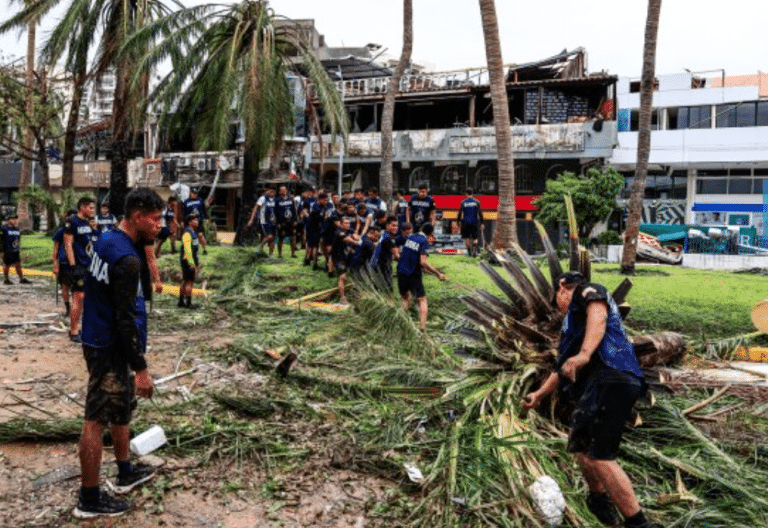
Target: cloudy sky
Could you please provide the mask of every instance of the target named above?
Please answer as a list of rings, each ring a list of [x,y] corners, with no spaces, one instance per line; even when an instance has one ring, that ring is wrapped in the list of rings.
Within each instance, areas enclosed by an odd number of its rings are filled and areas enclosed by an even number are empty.
[[[497,0],[504,63],[522,63],[540,59],[581,46],[588,51],[589,71],[606,70],[615,75],[640,76],[643,39],[647,2],[642,0]],[[733,0],[715,5],[701,0],[665,0],[662,6],[656,73],[673,73],[688,69],[696,72],[725,68],[727,75],[750,74],[768,70],[768,39],[764,34],[768,18],[763,0]],[[330,46],[361,46],[372,42],[384,45],[390,54],[399,55],[402,36],[402,0],[272,0],[271,5],[277,13],[293,18],[312,18]],[[477,0],[414,0],[414,60],[444,70],[481,66],[484,62],[484,46]],[[0,56],[24,56],[26,36],[19,39],[15,34],[0,38]],[[187,6],[203,0],[186,0]]]

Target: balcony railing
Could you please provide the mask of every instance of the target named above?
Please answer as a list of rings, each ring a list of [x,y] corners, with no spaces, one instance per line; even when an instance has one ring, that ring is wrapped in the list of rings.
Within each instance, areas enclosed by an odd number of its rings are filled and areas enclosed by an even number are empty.
[[[475,68],[462,70],[405,75],[401,78],[400,91],[406,93],[458,89],[463,87],[485,85],[489,84],[487,68]],[[345,97],[361,96],[383,94],[387,92],[391,77],[384,77],[343,80],[336,83],[339,90]]]

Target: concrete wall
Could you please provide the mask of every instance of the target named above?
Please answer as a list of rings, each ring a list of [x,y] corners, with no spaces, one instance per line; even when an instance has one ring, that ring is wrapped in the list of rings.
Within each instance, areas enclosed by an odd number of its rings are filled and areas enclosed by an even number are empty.
[[[699,269],[709,269],[721,271],[733,271],[757,268],[768,268],[768,256],[742,255],[704,254],[694,254],[688,253],[683,255],[683,261],[682,265],[685,267]]]

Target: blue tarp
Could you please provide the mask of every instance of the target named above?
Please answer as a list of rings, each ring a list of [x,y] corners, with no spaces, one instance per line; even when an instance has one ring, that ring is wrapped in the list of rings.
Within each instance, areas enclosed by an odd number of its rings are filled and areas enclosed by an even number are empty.
[[[659,235],[657,238],[659,242],[664,242],[684,239],[688,236],[686,231],[679,231],[677,232],[667,233]]]

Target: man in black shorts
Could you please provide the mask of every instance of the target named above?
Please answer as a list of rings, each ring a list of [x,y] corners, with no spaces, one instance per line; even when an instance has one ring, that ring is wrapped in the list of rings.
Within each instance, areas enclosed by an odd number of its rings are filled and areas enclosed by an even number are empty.
[[[151,243],[161,229],[163,202],[157,194],[145,187],[130,192],[126,198],[124,221],[119,228],[105,232],[94,244],[91,264],[86,278],[82,341],[89,377],[82,434],[80,441],[81,485],[79,496],[73,515],[81,519],[118,515],[130,509],[131,504],[99,490],[104,427],[109,426],[118,470],[116,480],[106,482],[114,494],[124,494],[152,478],[154,471],[151,467],[132,463],[129,457],[129,425],[137,396],[152,397],[153,383],[144,357],[147,339],[147,316],[142,274],[148,274],[144,246]]]
[[[182,270],[182,281],[181,281],[178,307],[183,308],[192,308],[191,299],[193,291],[193,287],[199,265],[199,259],[198,255],[199,245],[199,241],[197,232],[199,219],[196,215],[192,214],[185,219],[187,225],[182,236],[182,240],[180,254],[180,263]]]
[[[591,512],[604,524],[610,526],[620,525],[622,521],[615,508],[624,516],[624,526],[628,528],[650,528],[658,526],[645,517],[628,477],[616,461],[623,430],[631,414],[634,403],[647,390],[632,344],[627,337],[616,303],[602,285],[586,283],[582,275],[576,272],[567,272],[558,279],[557,305],[566,316],[563,322],[556,369],[545,381],[540,388],[526,397],[524,408],[529,409],[538,407],[544,397],[557,390],[575,402],[567,450],[575,454],[590,491],[586,502]]]
[[[175,243],[178,226],[175,215],[176,213],[176,205],[177,199],[175,195],[168,198],[167,204],[163,212],[163,225],[155,243],[155,255],[158,259],[160,256],[162,246],[166,240],[170,239],[171,253],[175,253]]]
[[[27,284],[31,282],[23,276],[23,272],[21,267],[20,248],[20,241],[21,233],[18,227],[18,215],[9,216],[7,223],[0,230],[0,250],[3,254],[3,270],[5,279],[4,284],[8,285],[12,284],[9,278],[10,267],[14,266],[22,284]]]
[[[445,276],[441,273],[428,262],[429,237],[433,232],[432,224],[427,223],[423,225],[421,232],[412,234],[408,236],[400,252],[397,269],[398,287],[404,309],[408,311],[411,300],[416,299],[419,306],[419,327],[422,332],[426,331],[426,326],[428,314],[428,304],[423,282],[423,272],[433,274],[441,281],[445,281]]]
[[[82,197],[77,204],[77,214],[65,219],[63,238],[70,277],[70,291],[72,295],[72,304],[70,314],[70,340],[77,343],[82,342],[79,331],[83,307],[85,281],[88,269],[91,263],[91,239],[92,229],[90,223],[95,213],[95,199],[88,197]]]

